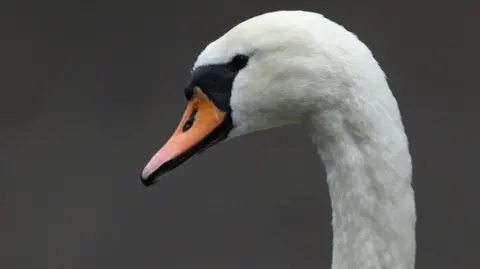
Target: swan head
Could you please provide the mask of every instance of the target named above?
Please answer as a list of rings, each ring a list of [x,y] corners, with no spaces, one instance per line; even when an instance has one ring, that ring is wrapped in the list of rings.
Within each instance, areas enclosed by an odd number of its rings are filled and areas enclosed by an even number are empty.
[[[147,186],[154,184],[161,175],[174,169],[196,154],[222,141],[253,132],[289,124],[300,123],[315,109],[329,105],[342,97],[337,89],[343,84],[349,82],[345,79],[345,61],[351,53],[356,55],[350,58],[351,62],[369,51],[364,49],[354,35],[317,13],[301,11],[277,11],[251,18],[239,24],[210,44],[200,53],[193,67],[190,78],[184,90],[187,106],[178,126],[171,137],[150,160],[142,172],[141,177],[143,183]],[[351,42],[356,45],[355,52],[351,52]],[[335,57],[340,54],[344,57]]]

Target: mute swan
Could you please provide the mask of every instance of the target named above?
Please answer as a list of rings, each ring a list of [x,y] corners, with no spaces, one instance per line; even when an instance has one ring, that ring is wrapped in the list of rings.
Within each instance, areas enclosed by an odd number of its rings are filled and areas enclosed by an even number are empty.
[[[210,44],[202,51],[194,64],[190,81],[184,91],[187,101],[186,111],[172,136],[147,164],[141,174],[142,184],[149,186],[155,183],[159,176],[175,168],[194,155],[219,142],[253,132],[289,124],[302,123],[310,127],[312,139],[325,166],[332,208],[333,246],[332,269],[414,269],[416,251],[415,232],[416,218],[414,194],[411,184],[411,158],[408,147],[408,142],[397,103],[389,87],[384,73],[377,63],[369,49],[351,32],[320,14],[303,11],[276,11],[253,17],[239,24]]]

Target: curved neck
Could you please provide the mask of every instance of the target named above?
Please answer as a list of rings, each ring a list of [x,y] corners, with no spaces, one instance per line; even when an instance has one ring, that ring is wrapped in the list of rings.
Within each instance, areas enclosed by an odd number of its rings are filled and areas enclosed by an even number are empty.
[[[365,104],[356,107],[351,104],[340,109],[334,109],[313,115],[311,120],[312,130],[312,138],[325,165],[332,207],[333,244],[332,269],[414,269],[416,247],[415,238],[415,225],[416,219],[414,193],[411,184],[411,158],[409,153],[407,140],[396,104],[384,114],[377,114]]]

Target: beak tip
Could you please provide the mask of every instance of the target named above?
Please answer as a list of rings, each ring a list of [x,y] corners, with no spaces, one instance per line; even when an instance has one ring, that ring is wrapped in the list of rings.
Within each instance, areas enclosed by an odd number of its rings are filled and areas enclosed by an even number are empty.
[[[146,187],[152,186],[153,185],[157,182],[155,178],[152,173],[150,173],[144,170],[145,171],[142,171],[140,178],[141,178],[142,184]]]

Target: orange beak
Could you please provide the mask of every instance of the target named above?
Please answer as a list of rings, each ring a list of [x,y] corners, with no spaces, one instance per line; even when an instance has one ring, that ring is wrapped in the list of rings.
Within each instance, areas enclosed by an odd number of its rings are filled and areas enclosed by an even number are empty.
[[[142,181],[145,186],[149,186],[155,184],[158,177],[176,168],[194,155],[226,138],[231,128],[231,121],[230,117],[226,112],[222,111],[204,94],[200,88],[196,87],[192,97],[188,102],[187,107],[177,128],[170,138],[151,159],[144,168],[141,174]]]

